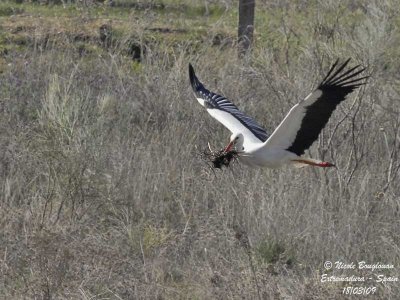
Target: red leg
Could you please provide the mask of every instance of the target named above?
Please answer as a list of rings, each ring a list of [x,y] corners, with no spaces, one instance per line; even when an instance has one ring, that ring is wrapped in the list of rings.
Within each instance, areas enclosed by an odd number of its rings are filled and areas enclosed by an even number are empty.
[[[323,167],[335,167],[335,165],[331,163],[327,162],[316,162],[312,160],[304,159],[295,159],[293,161],[310,165],[314,166]]]

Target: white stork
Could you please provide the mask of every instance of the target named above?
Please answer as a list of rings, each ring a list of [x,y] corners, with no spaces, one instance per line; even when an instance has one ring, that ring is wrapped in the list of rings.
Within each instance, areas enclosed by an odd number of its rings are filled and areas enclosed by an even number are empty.
[[[365,79],[370,76],[356,77],[366,69],[358,66],[345,70],[350,58],[342,64],[338,66],[338,60],[333,64],[328,73],[316,89],[303,100],[293,106],[289,112],[274,132],[270,135],[254,120],[243,113],[231,102],[223,96],[214,93],[205,88],[196,76],[193,67],[189,63],[189,75],[191,84],[198,102],[207,109],[208,113],[232,132],[229,143],[225,149],[225,153],[235,149],[238,154],[239,160],[248,165],[275,168],[288,164],[292,164],[298,167],[308,165],[322,167],[332,167],[334,164],[301,156],[316,140],[338,104],[346,99],[347,95],[360,86],[366,83]]]

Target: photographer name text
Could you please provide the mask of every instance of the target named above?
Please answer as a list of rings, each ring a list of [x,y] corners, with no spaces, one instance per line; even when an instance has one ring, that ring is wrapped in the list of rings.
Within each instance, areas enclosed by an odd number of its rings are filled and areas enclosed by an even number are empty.
[[[366,270],[370,270],[372,271],[386,269],[394,269],[394,265],[392,264],[383,264],[379,262],[375,263],[368,263],[364,261],[361,261],[357,263],[357,264],[353,262],[349,263],[345,263],[340,261],[336,261],[335,263],[334,261],[334,266],[336,269],[340,269],[344,270],[349,269],[355,270],[353,269]]]

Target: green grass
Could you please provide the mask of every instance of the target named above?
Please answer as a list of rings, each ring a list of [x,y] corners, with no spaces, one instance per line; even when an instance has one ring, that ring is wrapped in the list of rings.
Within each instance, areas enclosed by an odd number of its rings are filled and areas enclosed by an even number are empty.
[[[222,14],[225,10],[219,5],[209,5],[206,10],[205,5],[195,5],[174,1],[156,3],[152,11],[132,1],[126,1],[125,5],[117,2],[116,6],[110,7],[102,5],[86,6],[78,4],[56,5],[40,5],[36,3],[27,3],[17,4],[12,1],[7,1],[0,4],[0,11],[5,11],[0,18],[0,26],[5,30],[0,41],[0,48],[3,53],[12,52],[23,52],[29,50],[36,45],[46,46],[49,38],[53,45],[61,48],[70,47],[83,54],[101,54],[101,50],[98,46],[99,32],[100,26],[104,24],[112,24],[113,39],[118,48],[127,47],[119,53],[129,56],[129,40],[136,40],[145,47],[151,47],[157,45],[166,49],[173,55],[174,49],[191,44],[194,48],[196,44],[209,40],[218,34],[224,37],[234,36],[234,31],[229,31],[224,24],[228,14]],[[218,27],[209,27],[212,22],[218,22]],[[72,40],[67,43],[64,42],[66,37]],[[81,40],[81,36],[85,36],[85,40]]]
[[[267,241],[264,241],[258,245],[257,250],[257,254],[262,263],[271,263],[273,264],[279,261],[282,257],[285,251],[285,247],[283,243],[281,242],[277,242],[271,241],[265,240]],[[292,261],[292,257],[286,260]]]
[[[3,36],[8,37],[0,39],[0,47],[4,53],[9,50],[22,52],[34,44],[36,39],[31,36],[53,35],[50,37],[62,47],[71,46],[63,43],[63,36],[57,41],[57,34],[65,34],[73,40],[83,34],[91,41],[77,41],[76,48],[78,52],[89,53],[98,52],[95,45],[98,38],[99,26],[109,23],[113,26],[113,32],[120,45],[132,36],[145,45],[156,42],[159,47],[165,47],[173,54],[174,49],[190,44],[192,47],[205,42],[212,43],[216,36],[230,44],[235,41],[237,18],[236,6],[210,4],[206,7],[204,3],[183,1],[162,1],[149,3],[132,1],[117,2],[113,8],[103,5],[86,6],[76,3],[64,5],[39,5],[35,3],[27,3],[17,4],[13,1],[7,1],[0,4],[0,11],[4,11],[0,24],[4,31]],[[289,59],[297,59],[306,48],[315,45],[316,36],[322,42],[331,43],[339,48],[347,48],[348,35],[355,36],[360,25],[368,22],[363,5],[349,9],[347,4],[325,4],[322,8],[312,1],[305,10],[302,3],[296,3],[288,7],[276,5],[259,4],[256,16],[256,30],[255,41],[256,45],[267,45],[275,54],[279,53],[279,59],[287,64]],[[393,46],[387,49],[392,55],[396,55],[397,51],[395,46],[400,37],[393,28]],[[400,22],[393,16],[387,27]],[[370,24],[372,29],[377,24]],[[37,22],[38,17],[43,21]]]

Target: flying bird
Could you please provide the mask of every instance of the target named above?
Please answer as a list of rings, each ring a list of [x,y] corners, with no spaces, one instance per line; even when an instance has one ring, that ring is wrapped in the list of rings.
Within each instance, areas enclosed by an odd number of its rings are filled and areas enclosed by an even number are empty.
[[[229,143],[225,148],[226,153],[236,150],[240,161],[247,165],[276,168],[289,164],[299,167],[308,165],[320,167],[334,167],[334,164],[302,156],[318,137],[338,104],[345,100],[350,93],[365,83],[368,76],[359,76],[365,69],[359,65],[351,68],[346,68],[350,60],[350,58],[340,65],[338,60],[332,65],[329,71],[317,88],[304,99],[292,107],[288,113],[276,129],[269,135],[264,128],[253,119],[242,112],[227,98],[210,91],[199,81],[191,64],[189,64],[189,75],[192,88],[199,103],[204,107],[210,115],[232,132]]]

